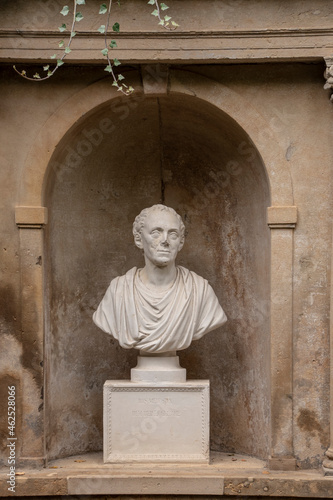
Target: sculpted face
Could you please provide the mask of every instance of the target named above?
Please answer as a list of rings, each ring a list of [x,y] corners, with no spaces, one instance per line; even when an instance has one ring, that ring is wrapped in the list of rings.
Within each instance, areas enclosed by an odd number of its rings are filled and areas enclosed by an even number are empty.
[[[181,239],[181,234],[179,221],[175,215],[167,211],[160,211],[156,210],[147,215],[140,236],[140,240],[136,240],[136,245],[144,251],[145,258],[152,262],[155,265],[159,267],[163,267],[175,261],[177,255],[183,246],[183,242]]]

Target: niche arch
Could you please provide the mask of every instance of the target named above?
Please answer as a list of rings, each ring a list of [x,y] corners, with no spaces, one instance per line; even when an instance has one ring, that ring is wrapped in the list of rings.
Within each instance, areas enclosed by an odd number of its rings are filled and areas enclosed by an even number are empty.
[[[293,206],[293,191],[290,173],[284,150],[268,121],[241,95],[228,87],[213,80],[191,72],[172,69],[169,76],[168,93],[178,93],[182,95],[192,95],[210,103],[233,118],[247,133],[261,156],[268,176],[272,206]],[[119,93],[110,86],[108,79],[103,79],[90,85],[67,100],[45,123],[32,146],[26,160],[22,174],[17,203],[20,206],[36,207],[45,205],[45,201],[47,180],[52,168],[50,160],[61,140],[73,126],[93,109],[119,98]],[[143,90],[140,75],[135,71],[127,73],[139,95]],[[127,98],[122,98],[125,107]]]
[[[107,378],[125,378],[118,368],[129,369],[135,363],[133,353],[125,353],[109,339],[101,338],[96,349],[92,339],[94,335],[84,337],[84,356],[73,364],[81,345],[70,338],[74,330],[77,338],[84,325],[72,308],[79,304],[87,325],[89,315],[99,301],[110,279],[139,262],[134,248],[127,252],[124,260],[124,249],[132,246],[130,234],[122,233],[122,228],[130,228],[134,216],[144,207],[161,200],[179,210],[190,229],[200,227],[200,239],[189,234],[190,250],[179,262],[210,279],[233,323],[230,333],[217,332],[181,355],[191,378],[217,377],[211,369],[219,365],[218,352],[214,345],[219,334],[226,359],[237,361],[237,370],[247,369],[247,393],[241,394],[241,382],[234,372],[226,376],[220,369],[212,397],[217,404],[213,405],[212,448],[217,451],[234,451],[266,458],[273,452],[270,438],[269,298],[270,250],[269,250],[269,231],[266,226],[266,206],[273,205],[292,205],[292,188],[283,153],[263,117],[229,88],[190,72],[171,71],[168,94],[160,96],[144,96],[128,109],[129,103],[111,96],[109,84],[103,80],[74,95],[46,122],[26,162],[19,205],[27,207],[46,206],[50,208],[50,224],[46,228],[47,283],[51,283],[51,278],[66,278],[71,270],[58,260],[72,249],[66,244],[73,228],[78,249],[97,260],[100,256],[106,265],[97,272],[90,259],[80,260],[75,287],[65,289],[53,285],[42,296],[48,298],[44,305],[57,303],[58,307],[51,307],[53,317],[46,312],[45,349],[46,349],[46,413],[45,413],[45,443],[50,458],[81,453],[101,448],[101,402],[97,403],[97,395],[101,393],[101,384]],[[140,168],[134,177],[120,164],[122,151],[113,153],[111,162],[118,163],[118,173],[122,172],[122,183],[114,185],[116,174],[106,185],[104,181],[110,170],[110,164],[95,156],[102,143],[98,144],[101,131],[105,139],[111,105],[116,112],[116,131],[123,131],[117,126],[132,122],[141,132],[146,131],[145,123],[156,124],[148,128],[159,134],[149,138],[148,149],[137,153],[147,135],[134,133],[121,145],[132,153],[135,167],[144,165],[145,177],[153,179],[147,190],[145,181],[139,185]],[[76,197],[77,204],[73,211],[74,189],[87,188],[99,191],[94,183],[98,176],[101,188],[97,210],[101,217],[83,221],[78,214],[87,215],[93,200],[89,197]],[[68,414],[63,411],[66,374],[74,373],[76,384],[72,384],[74,401]],[[128,204],[125,218],[119,211],[119,199],[126,190],[141,189],[141,198]],[[240,342],[248,325],[245,313],[247,307],[252,312],[250,329],[254,333],[257,328],[261,334],[255,340],[255,346]],[[242,314],[230,313],[223,289],[227,283],[235,291],[236,307],[243,305]],[[181,136],[173,128],[173,119],[185,110],[190,124]],[[68,186],[63,198],[62,210],[68,201],[67,209],[60,212],[54,203],[57,186]],[[120,232],[112,234],[116,243],[108,254],[109,233],[105,231],[108,219]],[[96,288],[89,297],[84,296],[84,287],[93,273]],[[217,248],[226,248],[229,274],[215,274],[226,265]],[[232,267],[247,271],[252,276],[245,285]],[[91,170],[82,168],[82,161],[78,163],[76,152],[83,161],[95,154]],[[80,240],[81,231],[100,236],[103,241],[102,252],[99,239]],[[58,356],[57,374],[65,375],[58,389],[52,358]],[[209,127],[219,123],[220,135],[215,131],[215,140],[209,139]],[[244,182],[251,203],[243,203],[241,183]],[[116,213],[107,213],[111,197],[115,198]],[[254,287],[255,276],[262,276],[260,291]],[[111,353],[114,361],[112,371],[104,354]],[[255,363],[249,364],[250,357],[245,348],[254,350]],[[252,212],[252,224],[242,224],[242,219]],[[205,258],[198,258],[196,248],[206,248]],[[227,403],[233,398],[239,402],[227,411]],[[59,318],[72,318],[70,323],[59,325]],[[112,132],[116,144],[121,139],[122,133]],[[88,362],[99,359],[98,372]],[[91,368],[94,376],[87,381],[84,374]],[[237,347],[231,340],[235,332],[239,333]],[[83,145],[94,140],[98,148],[91,148]],[[62,248],[51,256],[57,240]],[[198,125],[203,134],[194,135],[195,126]],[[53,274],[54,269],[59,271],[62,265],[65,274]],[[261,251],[256,244],[259,237],[263,243]],[[54,332],[62,330],[60,343]],[[231,425],[234,409],[238,419]],[[81,387],[85,393],[77,398]],[[191,144],[197,147],[191,154]],[[259,364],[261,372],[254,373]],[[158,148],[149,145],[164,144]],[[207,217],[213,211],[215,218]],[[244,243],[251,241],[248,249]]]

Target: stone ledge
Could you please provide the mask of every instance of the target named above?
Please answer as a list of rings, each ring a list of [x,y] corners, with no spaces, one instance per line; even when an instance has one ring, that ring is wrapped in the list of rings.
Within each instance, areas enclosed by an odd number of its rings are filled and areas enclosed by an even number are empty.
[[[333,477],[323,477],[322,471],[317,470],[288,472],[267,470],[264,462],[253,458],[230,454],[213,454],[210,465],[184,464],[175,466],[171,464],[144,464],[116,465],[103,464],[101,453],[59,460],[52,462],[49,467],[38,470],[26,470],[16,477],[16,494],[8,493],[6,481],[7,468],[1,470],[0,477],[0,497],[24,496],[29,497],[53,497],[77,495],[130,495],[141,496],[158,495],[161,499],[168,495],[189,496],[205,498],[234,496],[243,497],[333,498]]]
[[[136,495],[134,494],[173,495],[222,495],[223,491],[224,481],[223,477],[216,476],[202,477],[190,477],[186,476],[168,477],[161,476],[147,477],[115,477],[95,475],[91,476],[82,476],[68,477],[68,494],[72,495],[95,494],[115,494],[120,495],[127,494]]]
[[[252,475],[253,471],[249,471],[243,476],[224,475],[222,471],[219,475],[197,474],[195,470],[186,474],[177,473],[177,468],[173,474],[148,474],[149,467],[146,474],[100,474],[90,471],[78,474],[73,471],[68,471],[67,475],[62,472],[60,477],[46,468],[47,474],[43,474],[30,476],[28,472],[17,478],[15,496],[7,490],[6,478],[1,473],[0,482],[0,497],[13,496],[28,497],[82,495],[203,495],[208,498],[212,495],[219,496],[260,497],[333,498],[333,478],[323,477],[319,472],[313,473],[295,472],[291,477],[291,473],[272,474],[268,477],[258,476],[258,472]]]

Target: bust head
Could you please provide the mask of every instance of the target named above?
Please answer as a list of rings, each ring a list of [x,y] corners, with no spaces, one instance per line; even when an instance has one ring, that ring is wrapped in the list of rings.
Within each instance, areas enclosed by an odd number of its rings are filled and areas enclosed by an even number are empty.
[[[164,267],[174,262],[178,253],[183,246],[185,237],[185,227],[181,218],[172,208],[162,205],[156,205],[145,209],[136,217],[133,226],[133,230],[134,240],[137,247],[143,250],[146,262],[147,259],[157,267]]]
[[[184,225],[179,215],[171,208],[161,205],[156,205],[145,209],[137,216],[133,225],[135,245],[143,251],[146,265],[141,269],[134,267],[123,276],[116,277],[111,283],[103,299],[94,315],[94,322],[104,331],[111,334],[126,349],[135,348],[150,355],[170,353],[187,348],[193,340],[197,340],[210,331],[220,326],[226,321],[226,317],[212,289],[206,280],[182,266],[176,267],[175,260],[184,243]]]

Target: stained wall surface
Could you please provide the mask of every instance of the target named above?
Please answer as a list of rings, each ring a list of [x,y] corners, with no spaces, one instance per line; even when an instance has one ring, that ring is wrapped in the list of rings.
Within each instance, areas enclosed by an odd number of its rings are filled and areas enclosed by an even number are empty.
[[[49,448],[51,457],[102,448],[102,425],[101,390],[105,379],[126,379],[137,355],[119,349],[118,343],[101,332],[92,324],[91,317],[112,278],[124,273],[133,266],[143,267],[142,255],[133,245],[132,224],[135,217],[144,207],[161,202],[173,207],[183,216],[188,234],[186,244],[179,257],[179,263],[207,278],[215,290],[229,317],[228,325],[197,343],[180,355],[189,378],[207,378],[211,380],[211,444],[213,449],[237,451],[267,458],[269,443],[269,280],[269,230],[266,224],[266,209],[270,202],[265,171],[258,154],[244,131],[224,114],[194,98],[173,95],[162,98],[144,98],[125,120],[116,120],[114,132],[110,135],[99,132],[101,124],[110,118],[110,105],[89,117],[65,139],[52,163],[61,164],[56,177],[50,179],[48,240],[50,311],[48,330],[50,379],[47,389],[50,415]],[[89,136],[97,144],[94,150],[87,140]]]
[[[124,120],[124,108],[94,110],[63,137],[54,158],[58,165],[50,174],[44,200],[50,211],[45,248],[47,295],[46,349],[47,359],[46,412],[47,446],[53,456],[101,448],[101,390],[104,379],[128,377],[130,368],[135,362],[133,353],[122,352],[115,343],[92,325],[91,315],[110,280],[140,262],[140,254],[134,249],[130,233],[132,221],[140,209],[162,199],[182,213],[188,229],[187,241],[178,262],[208,278],[215,289],[230,319],[226,327],[209,335],[180,356],[190,378],[210,378],[212,385],[212,449],[238,451],[268,457],[269,413],[269,310],[266,300],[269,292],[269,233],[265,219],[265,209],[270,203],[269,186],[262,161],[250,142],[251,126],[243,131],[225,115],[193,97],[167,96],[159,99],[147,98],[136,105]],[[192,66],[185,69],[224,84],[238,94],[241,103],[250,102],[265,120],[288,162],[299,218],[294,234],[293,418],[295,455],[301,467],[318,467],[329,444],[329,333],[328,326],[331,241],[331,204],[332,112],[327,94],[323,89],[322,64],[280,64],[271,65]],[[14,218],[14,207],[18,202],[24,164],[31,147],[47,119],[69,98],[101,76],[88,68],[64,68],[62,75],[40,86],[16,78],[9,67],[1,73],[2,152],[1,161],[2,290],[1,295],[1,391],[13,380],[17,384],[19,425],[30,429],[29,451],[33,455],[35,441],[40,435],[40,428],[25,418],[27,408],[43,406],[37,363],[30,358],[35,339],[25,336],[20,323],[21,306],[19,237]],[[100,135],[88,135],[108,116],[117,127]],[[1,418],[3,461],[7,458],[5,446],[7,431],[6,420]],[[78,150],[82,135],[91,146]],[[44,363],[42,351],[38,362]]]

